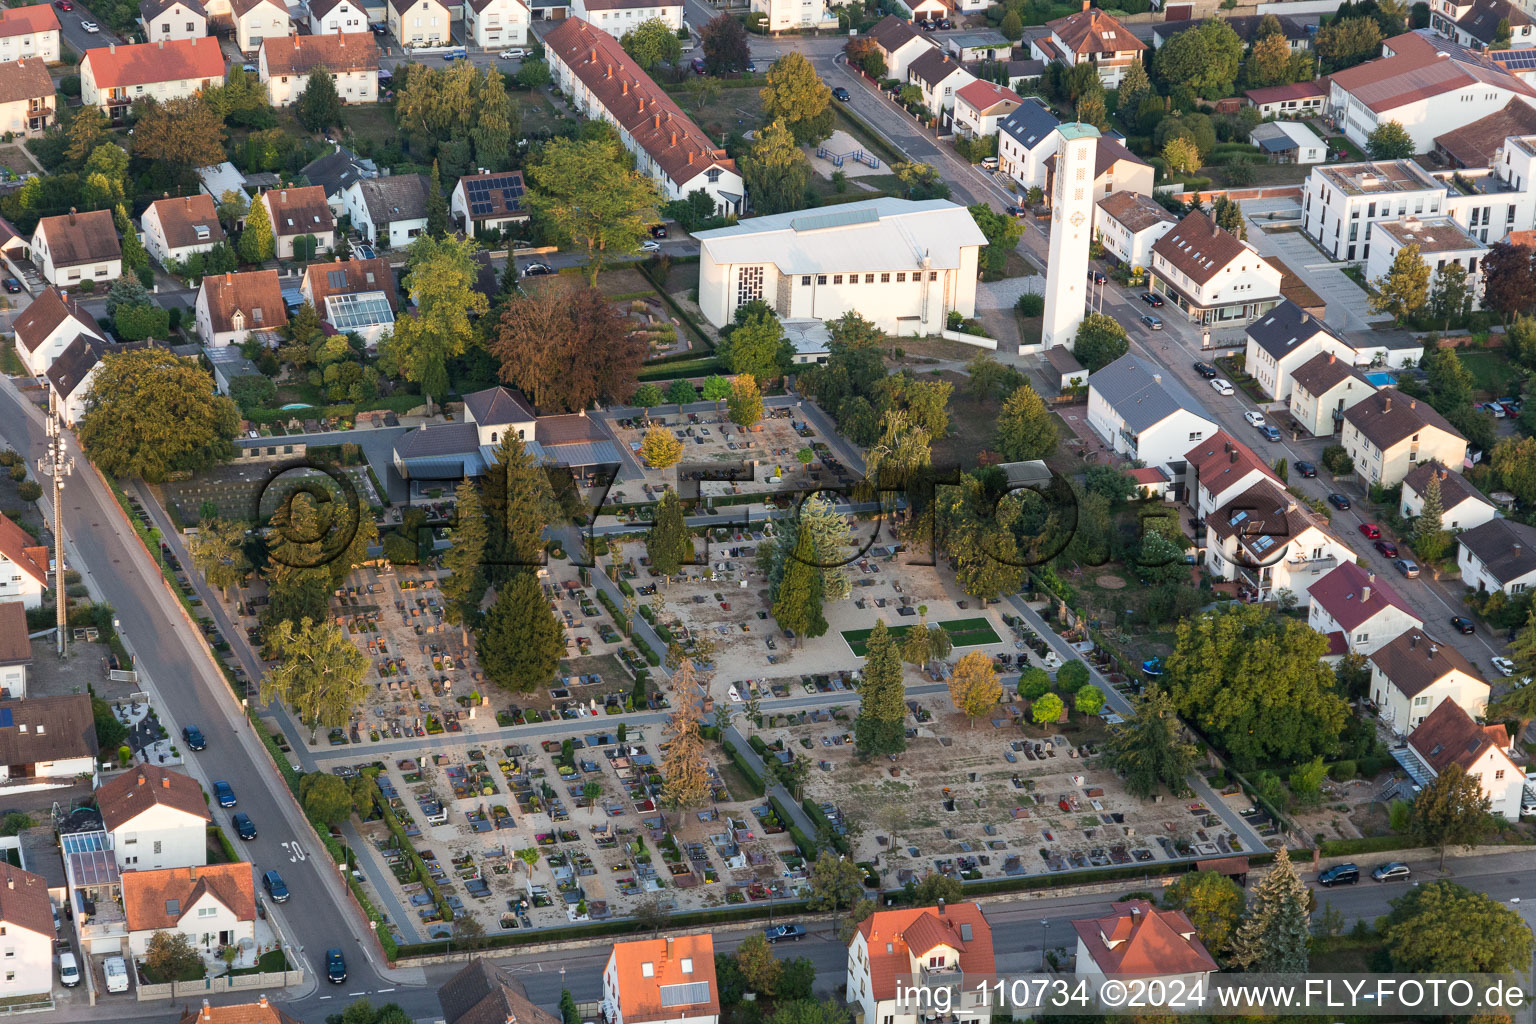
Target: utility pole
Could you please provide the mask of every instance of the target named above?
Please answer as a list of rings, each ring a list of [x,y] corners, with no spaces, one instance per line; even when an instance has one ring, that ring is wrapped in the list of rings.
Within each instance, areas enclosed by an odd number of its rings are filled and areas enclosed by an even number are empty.
[[[46,454],[38,460],[38,471],[53,480],[53,528],[55,547],[55,573],[57,652],[61,659],[67,657],[67,601],[65,579],[64,538],[62,523],[62,495],[65,477],[71,474],[74,466],[73,460],[67,453],[61,413],[58,408],[57,389],[50,391],[49,411],[46,422],[48,440]]]

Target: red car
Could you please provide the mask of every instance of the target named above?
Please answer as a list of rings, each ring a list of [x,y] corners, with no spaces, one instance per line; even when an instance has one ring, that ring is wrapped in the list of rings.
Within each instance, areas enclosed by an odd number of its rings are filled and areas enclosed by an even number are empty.
[[[1368,539],[1376,539],[1381,537],[1381,532],[1378,526],[1370,523],[1362,523],[1359,528],[1361,533]]]
[[[1398,551],[1394,543],[1384,540],[1376,540],[1374,544],[1375,548],[1386,557],[1395,559],[1398,555]]]
[[[54,6],[58,9],[64,11],[73,11],[73,5],[71,0],[54,0]]]

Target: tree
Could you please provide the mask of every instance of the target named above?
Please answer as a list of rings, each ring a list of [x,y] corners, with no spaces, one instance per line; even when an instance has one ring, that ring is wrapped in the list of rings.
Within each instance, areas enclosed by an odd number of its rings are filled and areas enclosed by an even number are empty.
[[[1293,55],[1289,44],[1284,34],[1261,37],[1255,41],[1243,66],[1243,77],[1248,88],[1260,88],[1291,84],[1292,79]]]
[[[746,427],[753,426],[761,420],[763,415],[763,403],[760,389],[754,377],[748,374],[743,374],[732,378],[732,390],[727,402],[731,421],[739,426]]]
[[[1287,851],[1283,846],[1277,850],[1271,869],[1253,889],[1247,913],[1231,937],[1229,960],[1232,965],[1252,973],[1304,973],[1308,971],[1309,915],[1309,892],[1296,873]]]
[[[644,339],[630,334],[628,318],[594,288],[553,282],[510,301],[487,348],[500,362],[500,379],[523,390],[542,409],[582,411],[596,403],[623,400],[633,392],[639,368],[647,352]]]
[[[233,439],[239,428],[240,414],[232,399],[214,394],[211,376],[192,359],[183,359],[162,348],[104,354],[101,367],[94,378],[79,432],[80,442],[93,463],[104,472],[122,478],[140,477],[152,483],[163,482],[172,472],[205,470],[234,456]]]
[[[1182,739],[1182,731],[1172,699],[1159,687],[1151,685],[1134,705],[1132,713],[1126,721],[1112,731],[1108,744],[1114,769],[1124,775],[1127,792],[1139,798],[1150,799],[1164,786],[1177,795],[1187,788],[1186,780],[1194,765],[1195,748]]]
[[[651,16],[624,34],[620,41],[623,48],[647,73],[657,64],[663,62],[677,63],[681,56],[681,43],[676,33],[660,18]]]
[[[830,911],[835,914],[842,910],[852,908],[864,894],[863,873],[857,864],[827,849],[823,849],[819,856],[811,865],[809,879],[809,890],[806,901],[807,908],[814,911]]]
[[[803,637],[819,637],[826,633],[828,625],[823,613],[824,590],[823,571],[817,567],[820,560],[815,537],[809,530],[801,529],[797,531],[797,544],[791,556],[784,561],[783,573],[775,592],[772,613],[780,629],[795,633],[797,645]]]
[[[219,588],[227,597],[230,589],[242,583],[252,570],[244,551],[246,532],[244,524],[220,519],[206,519],[199,523],[196,535],[189,536],[188,543],[194,566],[203,574],[209,585]]]
[[[773,954],[763,933],[754,930],[737,948],[736,961],[748,991],[771,998],[774,994],[782,971],[782,964]]]
[[[149,938],[144,959],[144,966],[161,980],[182,980],[192,977],[203,965],[202,956],[189,934],[179,931],[156,931]]]
[[[528,169],[533,187],[529,195],[530,206],[558,236],[585,250],[588,261],[588,283],[594,287],[601,269],[614,255],[628,256],[648,237],[649,226],[655,222],[662,196],[654,181],[632,169],[628,155],[611,130],[595,138],[568,139],[556,137],[544,145],[540,160]]]
[[[489,564],[499,570],[506,566],[535,567],[544,562],[543,533],[559,513],[559,507],[547,474],[513,431],[504,434],[492,465],[488,465],[482,498],[488,523],[486,548],[491,557]],[[505,578],[502,572],[492,570],[492,578]]]
[[[429,182],[426,210],[426,233],[439,238],[453,231],[453,223],[448,203],[443,191],[438,161],[434,160],[432,164],[432,171]],[[508,259],[508,269],[515,267],[515,260]]]
[[[1023,23],[1017,11],[1009,10],[1004,15],[999,26],[999,30],[1006,39],[1011,42],[1017,42],[1023,37]]]
[[[675,492],[669,489],[663,495],[656,508],[655,519],[651,529],[645,535],[645,547],[653,570],[666,578],[677,574],[682,565],[691,562],[693,557],[693,543],[691,534],[684,521],[681,505]]]
[[[1112,317],[1099,313],[1089,313],[1084,318],[1075,337],[1073,351],[1076,358],[1091,372],[1095,372],[1124,355],[1128,350],[1128,337],[1124,328]]]
[[[709,762],[700,733],[698,681],[692,662],[685,659],[678,666],[672,678],[675,706],[670,722],[672,738],[661,760],[662,775],[661,805],[668,810],[685,811],[699,807],[708,802],[713,792],[709,774]]]
[[[1202,99],[1215,100],[1231,95],[1241,65],[1244,47],[1241,40],[1224,20],[1212,17],[1193,30],[1180,32],[1156,50],[1155,68],[1161,80],[1171,85],[1182,87]]]
[[[340,127],[345,123],[342,106],[333,75],[323,65],[309,72],[305,87],[298,100],[296,112],[299,122],[308,130],[318,132],[333,127]]]
[[[1011,461],[1039,459],[1055,453],[1057,443],[1057,429],[1048,409],[1041,398],[1028,383],[1023,383],[1004,401],[998,421],[997,449],[1004,459]]]
[[[1164,908],[1180,910],[1188,917],[1200,940],[1213,955],[1223,955],[1241,919],[1245,901],[1244,891],[1228,877],[1212,871],[1197,871],[1180,876],[1175,884],[1164,890],[1162,901]]]
[[[797,51],[790,51],[774,61],[766,75],[766,85],[761,91],[764,119],[770,122],[782,122],[792,133],[797,143],[804,145],[820,142],[831,134],[834,114],[830,107],[831,89],[822,80],[805,56]]]
[[[1399,324],[1418,312],[1427,302],[1430,271],[1428,264],[1421,258],[1418,244],[1410,244],[1398,250],[1386,275],[1374,283],[1376,293],[1368,298],[1372,311],[1390,313]]]
[[[1442,870],[1447,848],[1453,845],[1472,847],[1492,831],[1494,824],[1490,813],[1491,799],[1483,793],[1480,778],[1468,774],[1461,765],[1452,763],[1424,786],[1414,800],[1410,828],[1411,834],[1423,845],[1432,846],[1438,850]]]
[[[949,694],[956,709],[968,717],[973,729],[975,720],[995,708],[1003,692],[990,657],[980,651],[974,651],[960,658],[947,682]]]
[[[512,579],[499,588],[496,601],[484,617],[478,632],[477,650],[487,677],[502,688],[518,692],[529,692],[549,684],[565,651],[564,629],[555,616],[536,576],[527,569],[513,572]]]
[[[670,430],[658,424],[650,427],[646,432],[642,440],[640,454],[649,468],[664,469],[674,466],[680,461],[683,451],[683,444],[675,438]]]
[[[329,773],[311,772],[301,776],[299,797],[306,815],[314,823],[329,826],[338,825],[347,820],[353,811],[353,796],[346,780]]]
[[[1200,154],[1195,143],[1185,136],[1174,136],[1167,141],[1161,153],[1162,158],[1172,172],[1180,174],[1191,174],[1201,166]]]
[[[1073,705],[1076,710],[1086,715],[1097,715],[1102,711],[1105,705],[1105,697],[1103,691],[1096,686],[1089,685],[1081,688],[1073,696]]]
[[[466,60],[441,69],[418,64],[399,65],[395,78],[395,117],[398,127],[424,159],[441,156],[448,178],[472,171],[475,166],[504,167],[511,156],[512,141],[520,132],[520,113],[507,94],[505,78],[496,67],[477,68]],[[530,71],[530,76],[519,75],[520,81],[547,69],[541,60],[524,60],[522,69]]]
[[[702,389],[702,396],[705,400],[715,402],[717,411],[721,408],[721,403],[730,397],[732,390],[731,380],[718,374],[713,374],[704,381]]]
[[[1490,246],[1483,262],[1483,300],[1485,307],[1496,310],[1504,317],[1506,325],[1512,317],[1536,311],[1536,248],[1504,242],[1496,242]]]
[[[906,712],[902,662],[896,643],[882,619],[877,619],[876,625],[866,640],[866,654],[862,672],[863,679],[860,694],[860,709],[855,724],[855,745],[858,752],[864,757],[896,753],[906,750],[906,741],[904,724]]]
[[[1450,261],[1441,265],[1436,272],[1430,296],[1430,306],[1435,316],[1443,321],[1443,330],[1449,330],[1452,320],[1459,320],[1470,312],[1474,291],[1469,281],[1466,269],[1461,263]]]
[[[1367,151],[1371,158],[1377,160],[1387,160],[1406,159],[1414,155],[1414,140],[1401,123],[1394,120],[1388,120],[1378,124],[1367,136]]]
[[[904,162],[894,165],[893,171],[906,190],[905,198],[915,200],[948,199],[952,191],[937,169],[928,163]]]
[[[444,618],[451,624],[460,624],[463,642],[468,645],[470,632],[488,584],[483,571],[488,540],[486,515],[478,487],[466,478],[455,491],[455,521],[452,531],[452,544],[443,554],[443,561],[450,575],[439,583],[444,597]]]
[[[1213,205],[1211,218],[1218,227],[1242,240],[1246,240],[1246,224],[1243,218],[1240,204],[1226,196],[1218,196]]]
[[[380,340],[380,368],[390,374],[398,373],[421,386],[423,392],[440,401],[448,392],[447,362],[462,355],[478,333],[475,318],[489,311],[489,301],[477,288],[479,269],[475,257],[479,245],[471,238],[419,236],[410,247],[405,282],[409,296],[416,307],[416,314],[397,317],[391,336]]]
[[[1023,221],[1013,216],[996,213],[986,203],[978,203],[968,207],[973,219],[986,237],[988,243],[983,247],[980,257],[985,267],[990,273],[1000,276],[1005,273],[1008,254],[1016,248],[1023,233]]]
[[[775,214],[803,207],[811,169],[790,128],[781,121],[774,121],[757,133],[748,153],[741,158],[741,171],[751,196],[754,209],[761,214]]]
[[[1394,971],[1413,973],[1457,974],[1522,972],[1529,968],[1534,940],[1531,931],[1516,911],[1481,892],[1475,892],[1448,880],[1436,880],[1411,888],[1392,902],[1392,908],[1379,929]]]
[[[272,258],[275,253],[276,241],[269,214],[264,202],[255,202],[250,206],[238,243],[238,251],[241,259],[248,264],[260,264]]]
[[[1314,38],[1314,49],[1322,59],[1324,73],[1331,73],[1357,64],[1376,55],[1381,44],[1382,36],[1380,24],[1372,17],[1340,17],[1321,27]]]
[[[1450,540],[1443,529],[1443,500],[1438,471],[1431,473],[1425,486],[1420,512],[1413,522],[1412,542],[1415,552],[1428,563],[1443,555]]]
[[[277,699],[296,708],[301,721],[309,726],[311,742],[320,728],[339,728],[345,725],[371,690],[363,675],[370,666],[369,660],[339,627],[331,623],[304,618],[296,625],[286,619],[265,635],[266,653],[271,652],[275,661],[260,683],[260,698],[265,705]]]
[[[686,379],[680,378],[671,382],[664,395],[667,402],[681,406],[692,403],[698,399],[698,393],[694,386]]]
[[[1075,109],[1075,117],[1078,122],[1089,124],[1102,129],[1108,129],[1108,114],[1103,92],[1087,93],[1078,99]]]
[[[771,309],[766,307],[745,312],[746,307],[737,310],[737,323],[719,347],[718,353],[734,375],[751,374],[761,386],[781,376],[790,368],[794,348],[786,338],[778,318]]]
[[[1038,725],[1046,725],[1053,724],[1059,721],[1066,710],[1065,703],[1059,695],[1052,693],[1046,693],[1031,704],[1032,721]]]
[[[69,126],[67,133],[69,143],[64,155],[71,161],[82,162],[102,143],[110,138],[111,125],[106,115],[98,106],[87,104],[79,108]]]
[[[714,76],[733,74],[745,71],[750,61],[750,48],[745,29],[741,21],[728,14],[721,14],[708,22],[700,32],[706,72]]]
[[[160,101],[145,101],[140,115],[134,125],[133,144],[134,155],[153,161],[162,162],[178,169],[187,169],[217,164],[225,161],[224,143],[226,135],[222,120],[214,109],[199,96]]]

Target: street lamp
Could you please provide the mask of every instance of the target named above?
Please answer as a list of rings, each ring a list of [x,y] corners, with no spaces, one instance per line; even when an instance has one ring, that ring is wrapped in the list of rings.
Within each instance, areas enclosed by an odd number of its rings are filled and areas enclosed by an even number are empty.
[[[1041,960],[1040,970],[1043,974],[1047,966],[1046,957],[1048,942],[1047,936],[1049,923],[1049,919],[1042,919],[1042,937]]]

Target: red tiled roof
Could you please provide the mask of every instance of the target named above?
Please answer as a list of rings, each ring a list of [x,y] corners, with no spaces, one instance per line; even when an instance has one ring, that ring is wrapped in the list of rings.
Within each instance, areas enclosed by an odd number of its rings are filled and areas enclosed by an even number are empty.
[[[1016,105],[1023,103],[1022,98],[1010,89],[998,85],[994,83],[978,79],[961,88],[956,95],[976,110],[985,113],[998,104],[1010,102]]]
[[[239,921],[254,921],[256,914],[253,869],[249,862],[124,872],[121,877],[122,898],[129,931],[162,930],[176,927],[179,920],[206,894],[210,894],[232,912]]]
[[[159,805],[170,807],[206,822],[212,819],[200,785],[189,776],[154,765],[140,764],[132,770],[103,783],[97,791],[97,806],[106,828],[111,831],[127,823],[151,807]]]
[[[1103,973],[1110,975],[1179,975],[1214,972],[1219,968],[1195,934],[1194,927],[1182,911],[1158,910],[1145,900],[1131,900],[1119,904],[1116,914],[1103,918],[1074,921],[1073,925],[1090,956]]]
[[[1146,484],[1158,484],[1167,482],[1167,476],[1160,467],[1145,467],[1129,470],[1131,477],[1139,483]]]
[[[11,37],[53,31],[60,31],[60,24],[50,4],[37,4],[23,7],[0,9],[0,37]]]
[[[105,337],[95,319],[74,300],[67,302],[56,288],[48,287],[42,291],[12,324],[16,339],[29,353],[51,335],[71,316],[88,330],[100,337]]]
[[[1198,284],[1204,284],[1239,257],[1250,256],[1258,263],[1263,260],[1237,237],[1221,228],[1203,212],[1195,211],[1190,213],[1171,230],[1154,243],[1152,251]]]
[[[263,993],[256,1002],[231,1005],[213,1006],[206,1003],[196,1011],[188,1010],[180,1019],[178,1024],[301,1024],[297,1020],[269,1003],[267,996]]]
[[[1395,607],[1418,620],[1417,616],[1403,598],[1387,583],[1352,561],[1342,563],[1311,585],[1308,591],[1314,603],[1328,613],[1347,633],[1389,607]]]
[[[666,1020],[688,1016],[700,1017],[718,1015],[720,1009],[712,935],[704,934],[614,943],[610,958],[616,971],[621,1015],[626,1022]],[[707,988],[705,1001],[683,1005],[663,1004],[661,991],[664,987],[685,985],[691,983],[703,983]]]
[[[1148,47],[1117,19],[1099,9],[1088,9],[1047,23],[1046,27],[1075,54],[1108,53],[1144,50]]]
[[[1185,453],[1185,460],[1195,471],[1200,486],[1216,497],[1254,470],[1259,470],[1277,485],[1284,486],[1271,467],[1250,448],[1223,430],[1218,431]]]
[[[1246,90],[1245,96],[1256,106],[1270,103],[1311,98],[1325,98],[1328,93],[1328,78],[1324,77],[1314,81],[1299,82],[1286,85]]]
[[[1333,73],[1331,81],[1374,112],[1381,113],[1420,101],[1434,98],[1457,89],[1476,84],[1495,86],[1506,91],[1536,97],[1536,91],[1520,79],[1498,67],[1479,63],[1456,52],[1448,53],[1415,30],[1383,41],[1393,54]]]
[[[210,79],[221,82],[225,75],[225,60],[217,38],[208,36],[198,38],[129,45],[115,45],[87,50],[81,65],[88,64],[99,89],[187,80]]]
[[[31,654],[29,632],[24,604],[20,601],[0,602],[0,664],[16,664],[31,661]]]
[[[314,35],[270,36],[263,40],[262,47],[269,74],[306,75],[317,67],[323,67],[332,74],[374,70],[379,67],[379,48],[371,32]]]
[[[42,876],[6,863],[0,863],[0,921],[52,938],[55,934],[52,904],[48,892],[48,881]]]
[[[897,976],[911,974],[913,958],[919,958],[939,944],[956,949],[961,970],[967,974],[986,975],[996,971],[991,929],[980,906],[974,903],[960,903],[943,907],[907,908],[873,913],[858,926],[866,941],[872,994],[876,1000],[894,999]],[[968,929],[972,937],[965,939],[962,932]]]
[[[1438,774],[1454,763],[1468,770],[1492,747],[1504,752],[1511,744],[1504,724],[1481,726],[1453,700],[1441,701],[1409,736],[1407,741]]]
[[[1342,630],[1334,630],[1326,634],[1328,644],[1327,657],[1342,656],[1348,654],[1348,638]]]
[[[0,555],[12,562],[23,572],[31,576],[39,583],[46,586],[50,553],[47,547],[34,544],[31,536],[18,525],[4,515],[0,513]]]

